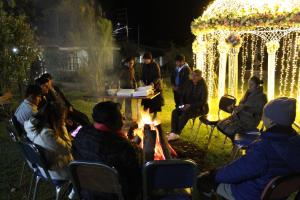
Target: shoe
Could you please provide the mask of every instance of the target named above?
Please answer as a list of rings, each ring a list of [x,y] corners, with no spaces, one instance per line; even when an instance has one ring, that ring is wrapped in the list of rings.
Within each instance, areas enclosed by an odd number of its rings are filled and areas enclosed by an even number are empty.
[[[177,140],[181,137],[179,135],[174,133],[171,133],[168,135],[167,136],[168,141]]]

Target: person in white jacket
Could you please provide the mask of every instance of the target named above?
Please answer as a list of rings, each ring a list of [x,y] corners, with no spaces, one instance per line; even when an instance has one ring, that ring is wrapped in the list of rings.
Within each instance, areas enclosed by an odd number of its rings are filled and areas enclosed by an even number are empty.
[[[50,103],[52,104],[47,104],[34,116],[24,123],[24,128],[27,134],[28,139],[43,149],[43,154],[46,160],[49,167],[49,173],[52,179],[59,180],[64,180],[68,179],[67,166],[73,159],[71,152],[72,143],[71,141],[71,137],[68,133],[65,126],[66,112],[63,106],[57,103]],[[42,169],[40,173],[44,173]]]

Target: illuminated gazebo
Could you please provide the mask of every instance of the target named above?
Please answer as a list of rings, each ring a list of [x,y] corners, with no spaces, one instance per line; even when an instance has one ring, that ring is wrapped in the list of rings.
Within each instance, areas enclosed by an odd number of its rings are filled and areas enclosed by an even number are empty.
[[[208,85],[210,98],[218,97],[219,98],[225,93],[236,96],[240,95],[245,91],[246,81],[246,71],[250,71],[250,75],[257,75],[261,78],[267,80],[267,92],[269,100],[273,99],[277,95],[283,96],[300,97],[300,72],[299,68],[300,32],[300,0],[214,0],[207,8],[201,16],[193,21],[191,27],[192,31],[196,38],[193,44],[193,49],[196,67],[202,71]]]

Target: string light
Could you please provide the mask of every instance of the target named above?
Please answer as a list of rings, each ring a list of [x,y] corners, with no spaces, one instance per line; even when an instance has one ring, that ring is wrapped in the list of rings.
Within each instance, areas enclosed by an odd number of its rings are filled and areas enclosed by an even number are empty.
[[[291,56],[292,60],[291,62],[292,64],[292,74],[290,86],[290,97],[294,97],[294,92],[296,79],[297,69],[298,68],[297,65],[297,53],[298,47],[297,43],[295,43],[293,42],[293,47],[292,58]],[[298,37],[297,33],[293,33],[292,41],[293,41],[298,41]]]
[[[285,96],[289,95],[287,93],[288,84],[290,83],[289,78],[291,70],[290,71],[291,67],[291,60],[292,44],[292,34],[290,34],[287,38],[287,48],[286,53],[287,51],[286,56],[287,54],[285,61],[286,66],[285,71],[284,85],[283,92],[284,96]]]
[[[283,53],[281,59],[281,65],[280,76],[279,85],[280,83],[279,88],[279,95],[282,96],[283,96],[283,79],[285,71],[285,64],[284,62],[286,58],[285,57],[287,51],[286,47],[287,49],[287,39],[285,38],[283,38],[283,42],[282,51]]]
[[[264,59],[265,45],[263,40],[261,38],[260,43],[260,53],[261,57],[260,64],[260,72],[259,76],[262,81],[263,79],[263,73]]]
[[[247,64],[248,52],[248,46],[249,38],[249,34],[246,34],[244,38],[244,43],[242,47],[242,60],[241,77],[241,83],[240,92],[242,96],[244,92],[245,77]]]

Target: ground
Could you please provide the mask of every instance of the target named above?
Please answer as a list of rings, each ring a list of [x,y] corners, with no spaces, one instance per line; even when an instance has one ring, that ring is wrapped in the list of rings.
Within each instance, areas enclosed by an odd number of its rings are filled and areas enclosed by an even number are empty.
[[[198,135],[195,134],[199,120],[197,119],[195,123],[193,134],[191,134],[192,121],[189,121],[183,132],[180,140],[171,143],[181,158],[186,158],[193,159],[198,165],[201,171],[221,166],[230,160],[231,146],[230,141],[227,141],[223,146],[224,136],[216,131],[214,133],[211,144],[207,150],[206,146],[208,135],[207,130],[205,126],[201,126]],[[17,187],[20,173],[24,161],[17,147],[9,138],[5,130],[5,123],[3,120],[0,124],[0,200],[5,199],[25,199],[30,181],[30,170],[25,166],[25,173],[23,181],[20,187]],[[165,86],[164,89],[165,105],[162,112],[159,114],[162,124],[164,132],[168,132],[170,129],[170,118],[172,109],[174,108],[173,97],[172,93],[169,87]],[[74,107],[85,113],[90,117],[93,106],[100,100],[84,100],[82,92],[70,92],[65,94],[71,101]],[[42,184],[39,190],[38,199],[50,199],[54,194],[54,190],[47,184]]]

